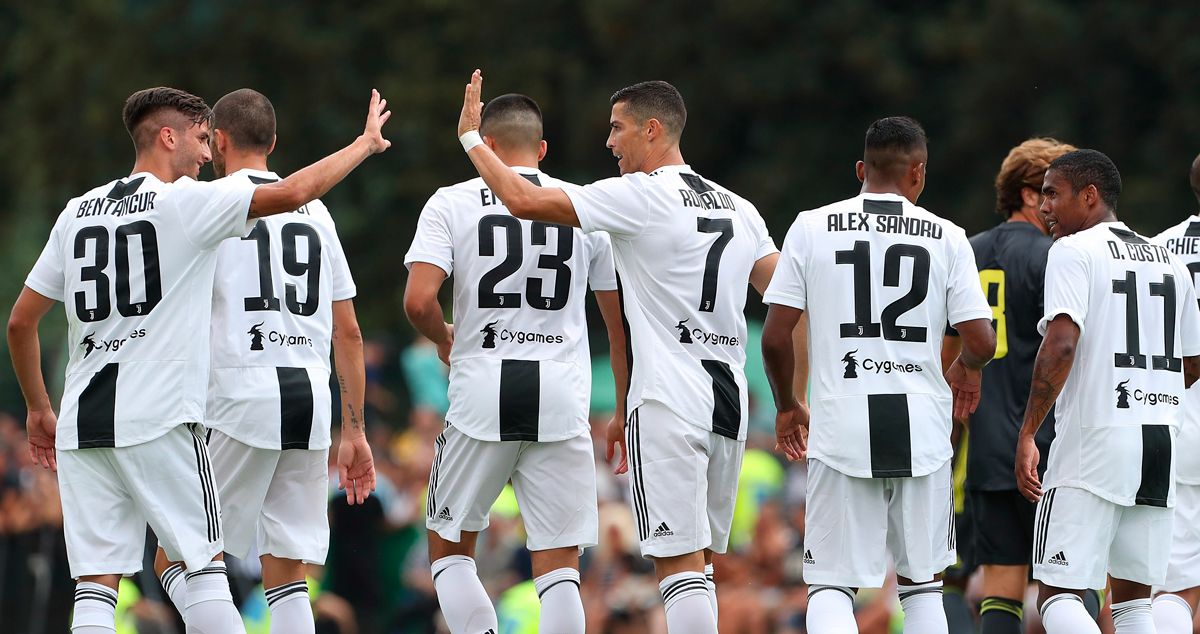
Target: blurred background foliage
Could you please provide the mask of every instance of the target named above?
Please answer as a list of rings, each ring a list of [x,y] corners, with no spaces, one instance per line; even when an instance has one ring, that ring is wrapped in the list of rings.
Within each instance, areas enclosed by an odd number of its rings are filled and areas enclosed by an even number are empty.
[[[881,115],[908,114],[923,122],[931,138],[927,189],[920,203],[975,233],[995,223],[992,179],[1007,149],[1032,135],[1046,135],[1107,152],[1122,171],[1126,187],[1118,212],[1141,232],[1154,233],[1197,209],[1185,175],[1200,146],[1200,37],[1200,3],[1071,2],[1063,0],[895,1],[666,0],[538,1],[405,0],[389,2],[163,2],[151,0],[0,0],[0,299],[7,313],[66,199],[128,172],[134,156],[119,115],[124,100],[133,90],[171,84],[215,101],[229,90],[250,86],[272,98],[279,117],[279,142],[271,166],[286,174],[346,144],[359,132],[371,86],[380,88],[396,114],[386,129],[394,147],[370,161],[327,196],[359,286],[358,312],[365,331],[405,340],[412,334],[400,306],[405,276],[402,260],[424,200],[438,187],[474,176],[453,134],[464,84],[475,66],[485,70],[485,97],[519,91],[538,99],[546,116],[547,171],[578,183],[615,175],[615,163],[605,146],[610,93],[633,82],[660,77],[678,85],[690,108],[683,152],[695,170],[755,201],[779,244],[796,212],[853,195],[859,188],[852,171],[866,126]],[[0,409],[19,410],[11,372],[0,373]],[[61,345],[62,318],[55,318],[42,330],[48,352]]]

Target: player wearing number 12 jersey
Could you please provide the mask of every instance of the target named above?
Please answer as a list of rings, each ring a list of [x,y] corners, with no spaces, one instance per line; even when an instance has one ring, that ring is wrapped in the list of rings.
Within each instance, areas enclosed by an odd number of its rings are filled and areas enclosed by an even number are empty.
[[[1151,243],[1118,220],[1114,209],[1122,187],[1119,172],[1107,156],[1094,150],[1077,150],[1052,161],[1044,179],[1042,211],[1054,240],[1047,262],[1044,316],[1038,325],[1045,338],[1035,361],[1029,400],[1019,437],[1015,469],[1020,491],[1029,499],[1038,501],[1033,557],[1034,578],[1041,583],[1039,602],[1044,624],[1049,634],[1099,632],[1079,598],[1085,588],[1101,588],[1111,578],[1113,619],[1118,633],[1153,631],[1150,586],[1163,584],[1167,569],[1175,501],[1175,439],[1186,402],[1185,389],[1200,376],[1200,314],[1189,270],[1165,247]],[[1055,432],[1043,484],[1036,473],[1039,455],[1034,436],[1051,406],[1055,406]]]
[[[852,598],[857,587],[881,587],[888,570],[889,550],[895,562],[906,632],[946,633],[940,573],[955,560],[950,434],[952,409],[964,416],[978,399],[979,373],[995,352],[990,310],[980,287],[970,246],[962,229],[914,204],[924,187],[927,152],[924,130],[908,117],[889,117],[875,122],[867,129],[863,159],[855,168],[864,188],[856,197],[798,215],[786,238],[779,266],[763,300],[771,305],[764,328],[763,354],[779,412],[777,427],[797,435],[808,422],[806,412],[793,401],[790,335],[802,312],[809,314],[812,425],[806,442],[809,472],[804,545],[804,576],[811,589],[806,621],[811,632],[855,632]],[[943,377],[939,353],[946,322],[958,329],[964,348]]]
[[[746,327],[743,312],[748,282],[763,292],[779,255],[754,205],[700,175],[685,163],[678,146],[687,115],[680,93],[667,82],[651,81],[624,88],[613,95],[608,146],[617,157],[621,176],[581,187],[537,188],[507,169],[494,153],[478,142],[480,74],[477,70],[467,88],[459,127],[460,139],[483,179],[517,217],[581,227],[587,233],[602,231],[610,234],[619,279],[622,315],[629,342],[626,446],[634,511],[643,555],[655,559],[670,633],[716,633],[715,589],[705,577],[712,553],[726,551],[746,430],[747,401],[744,371]],[[609,443],[621,436],[621,419],[610,427]]]
[[[125,103],[124,119],[137,151],[132,174],[73,198],[63,210],[10,315],[8,335],[14,366],[29,408],[27,425],[32,454],[44,466],[58,469],[71,574],[78,579],[72,629],[78,634],[112,632],[119,577],[140,571],[147,523],[173,558],[187,563],[185,621],[197,631],[239,632],[243,624],[231,599],[222,561],[211,561],[222,549],[220,511],[206,448],[198,424],[204,420],[209,354],[209,317],[218,244],[224,239],[243,236],[259,217],[290,211],[323,194],[369,155],[388,147],[378,130],[391,113],[381,114],[385,103],[374,93],[365,133],[350,146],[280,182],[259,186],[243,181],[195,182],[200,166],[209,160],[209,108],[200,98],[168,87],[135,92]],[[57,300],[65,303],[70,351],[60,419],[55,418],[41,373],[37,324]]]

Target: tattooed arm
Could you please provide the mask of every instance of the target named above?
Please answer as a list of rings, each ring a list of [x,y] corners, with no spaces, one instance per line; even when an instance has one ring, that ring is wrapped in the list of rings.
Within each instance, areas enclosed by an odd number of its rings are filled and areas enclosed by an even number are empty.
[[[1040,480],[1037,471],[1040,455],[1035,442],[1035,435],[1057,399],[1070,372],[1075,356],[1080,330],[1077,324],[1067,315],[1060,314],[1048,323],[1044,338],[1035,361],[1029,398],[1018,440],[1017,455],[1015,467],[1018,489],[1028,500],[1037,501],[1042,495]]]
[[[375,488],[375,472],[372,453],[365,435],[365,415],[363,410],[365,395],[365,374],[362,336],[356,317],[352,299],[333,302],[333,332],[332,341],[335,365],[341,397],[342,411],[341,441],[338,452],[339,488],[346,491],[348,504],[361,504]]]

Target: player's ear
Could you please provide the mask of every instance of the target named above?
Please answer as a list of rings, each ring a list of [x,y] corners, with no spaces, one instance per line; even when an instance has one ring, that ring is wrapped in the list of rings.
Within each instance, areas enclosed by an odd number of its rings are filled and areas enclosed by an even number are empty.
[[[539,141],[539,150],[537,159],[539,163],[544,159],[547,153],[548,149],[548,143],[544,140]]]
[[[1098,192],[1098,190],[1095,184],[1089,183],[1082,192],[1084,199],[1085,206],[1091,207],[1097,204],[1100,198]]]
[[[658,119],[652,117],[647,119],[643,127],[648,139],[652,141],[666,134],[666,131],[662,124]]]
[[[1023,206],[1035,209],[1038,209],[1040,205],[1040,193],[1031,186],[1023,186],[1020,191]]]
[[[856,162],[855,168],[855,172],[857,177],[860,182],[865,182],[865,161],[860,160]]]
[[[158,137],[160,141],[166,148],[171,150],[175,149],[177,142],[174,130],[168,126],[164,126],[159,129]]]
[[[496,152],[497,144],[496,140],[493,136],[483,135],[482,139],[485,145],[494,152]]]

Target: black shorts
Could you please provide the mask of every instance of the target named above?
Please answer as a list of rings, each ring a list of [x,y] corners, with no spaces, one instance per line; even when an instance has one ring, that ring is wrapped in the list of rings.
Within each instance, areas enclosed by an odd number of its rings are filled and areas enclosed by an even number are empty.
[[[974,490],[967,492],[970,503],[968,509],[972,516],[973,539],[972,558],[975,565],[1029,565],[1032,553],[1036,504],[1029,502],[1017,490],[1001,491],[987,491]]]

